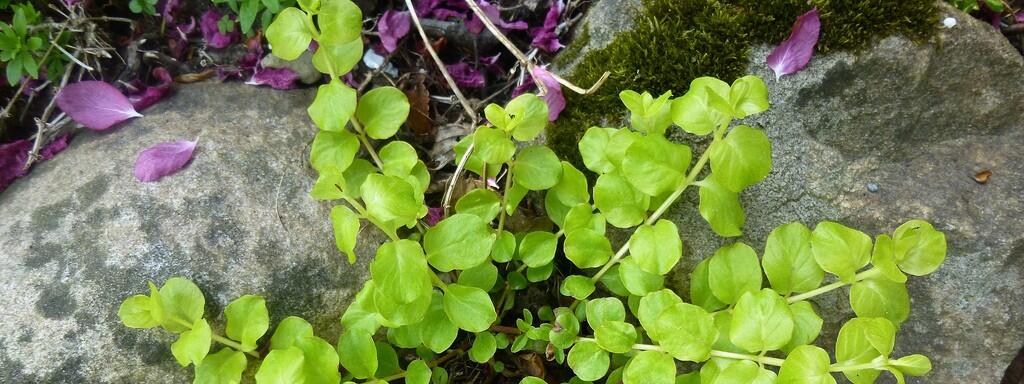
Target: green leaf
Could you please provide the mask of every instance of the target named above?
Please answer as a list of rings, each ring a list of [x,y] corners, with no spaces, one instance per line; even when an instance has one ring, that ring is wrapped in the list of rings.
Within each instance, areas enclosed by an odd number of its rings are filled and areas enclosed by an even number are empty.
[[[884,317],[894,324],[899,325],[908,318],[910,310],[910,300],[908,291],[905,284],[879,278],[871,278],[854,283],[850,288],[849,297],[850,304],[858,317]]]
[[[247,34],[252,30],[252,26],[255,20],[257,12],[259,11],[260,0],[242,0],[239,12],[239,22],[241,26],[241,31],[243,34]]]
[[[448,384],[449,377],[447,372],[444,368],[440,367],[434,367],[432,371],[431,380],[432,384]]]
[[[769,107],[767,87],[762,79],[753,75],[746,75],[734,81],[731,87],[729,95],[730,103],[737,118],[744,118],[751,115],[766,111]]]
[[[872,249],[872,242],[869,236],[861,232],[834,222],[827,221],[818,224],[812,233],[811,244],[811,249],[816,261],[823,270],[839,277],[843,282],[852,283],[858,270],[866,265],[869,261]]]
[[[427,299],[431,293],[430,271],[419,244],[410,240],[401,240],[397,242],[386,242],[379,247],[375,259],[370,267],[371,275],[374,282],[374,304],[382,318],[397,325],[403,325],[418,322],[430,303]],[[422,304],[416,305],[405,305],[418,302]]]
[[[423,243],[427,259],[431,266],[443,272],[448,272],[455,269],[462,270],[471,268],[481,264],[487,260],[496,237],[489,225],[478,216],[467,214],[455,214],[441,221],[433,227],[429,228],[425,234]]]
[[[143,295],[134,295],[123,301],[119,308],[118,315],[124,325],[130,328],[138,328],[145,329],[154,327],[160,324],[160,319],[154,317],[151,311],[152,303],[150,297]]]
[[[363,56],[364,52],[364,47],[362,39],[355,39],[347,42],[341,42],[322,40],[318,41],[319,44],[317,49],[312,56],[312,62],[315,68],[321,73],[330,75],[341,76],[351,71]]]
[[[488,291],[492,289],[496,283],[498,275],[498,271],[494,264],[489,262],[485,262],[477,266],[460,272],[457,280],[459,284],[479,288]]]
[[[674,384],[676,373],[676,365],[671,356],[665,353],[657,351],[641,351],[631,359],[625,368],[622,379],[624,384]]]
[[[778,381],[779,384],[836,384],[836,381],[829,372],[830,364],[828,353],[819,347],[808,345],[798,347],[789,354],[779,370]]]
[[[561,177],[562,171],[562,167],[558,157],[550,148],[543,146],[533,146],[522,149],[511,166],[512,177],[514,182],[530,190],[544,190],[555,186]]]
[[[473,139],[475,147],[474,151],[475,155],[486,164],[495,166],[506,163],[512,159],[516,149],[515,144],[508,138],[506,133],[498,129],[486,127],[479,127],[473,135]]]
[[[373,281],[369,280],[364,283],[363,287],[356,295],[354,300],[346,309],[341,318],[341,324],[346,329],[362,329],[369,333],[375,333],[380,325],[377,319],[377,313],[374,303],[374,294],[375,290]],[[278,326],[279,331],[284,323]],[[311,327],[308,334],[312,335]],[[284,320],[288,320],[293,317],[289,317]],[[306,326],[308,329],[308,322]]]
[[[740,297],[733,310],[730,331],[730,339],[735,345],[753,353],[780,349],[790,341],[795,326],[793,316],[785,299],[773,290],[766,288],[759,291],[747,292]]]
[[[288,61],[297,59],[308,47],[312,39],[312,37],[306,24],[306,14],[297,8],[289,7],[281,11],[267,29],[266,34],[268,42],[271,45],[273,54],[278,57]]]
[[[286,349],[294,345],[296,340],[309,336],[313,336],[312,326],[304,319],[294,316],[289,316],[281,321],[277,326],[273,335],[270,341],[270,348],[275,350],[278,349]]]
[[[637,333],[635,328],[631,325],[622,321],[604,321],[598,326],[594,327],[596,341],[601,348],[613,353],[626,353],[632,350],[632,347],[637,338]]]
[[[580,341],[574,345],[567,356],[568,364],[575,374],[581,379],[587,381],[595,381],[605,376],[610,365],[609,354],[593,341]]]
[[[618,296],[629,296],[630,294],[623,284],[619,275],[619,265],[613,265],[605,274],[601,276],[599,281],[603,284],[608,291]]]
[[[709,269],[711,257],[700,262],[692,271],[690,277],[690,298],[693,303],[709,311],[715,311],[729,305],[721,301],[713,294],[709,281]]]
[[[526,276],[529,282],[534,282],[534,283],[546,280],[550,277],[553,272],[554,268],[554,263],[549,263],[539,267],[528,268],[526,272]]]
[[[205,299],[199,288],[189,280],[179,277],[173,277],[164,282],[157,295],[151,295],[151,303],[157,304],[151,308],[151,313],[160,313],[153,318],[159,318],[162,326],[170,332],[179,333],[189,330],[194,323],[202,318],[205,305]]]
[[[739,125],[733,128],[723,140],[715,143],[709,148],[711,168],[718,182],[731,191],[737,193],[750,186],[758,183],[768,176],[771,169],[771,144],[763,131],[743,125]]]
[[[627,149],[622,161],[622,172],[633,187],[649,196],[658,196],[675,190],[680,187],[686,177],[686,172],[689,167],[692,155],[690,148],[684,145],[673,143],[661,136],[646,136],[636,139]]]
[[[616,129],[616,131],[610,134],[607,145],[605,148],[605,155],[614,168],[622,170],[622,162],[627,150],[635,141],[643,136],[636,132],[626,129]]]
[[[871,262],[875,268],[879,270],[884,277],[895,282],[903,283],[907,281],[907,276],[900,270],[896,262],[895,255],[895,244],[891,237],[884,234],[876,236]]]
[[[425,214],[426,209],[422,202],[422,195],[417,194],[411,185],[401,178],[376,174],[369,174],[359,190],[366,206],[367,215],[386,224],[392,224],[396,227],[400,225],[413,226],[417,219]]]
[[[775,228],[768,236],[762,261],[763,268],[773,289],[777,292],[784,295],[795,292],[806,292],[817,288],[821,283],[824,277],[824,273],[815,261],[811,249],[811,231],[805,226],[798,222],[793,222]]]
[[[476,334],[473,344],[468,353],[471,360],[478,363],[483,364],[487,363],[494,354],[497,348],[494,335],[488,332],[481,332]]]
[[[305,381],[304,369],[304,355],[302,350],[295,346],[284,349],[279,349],[270,351],[263,360],[255,376],[257,384],[280,384],[301,383]]]
[[[490,222],[496,218],[501,209],[501,204],[500,197],[493,191],[486,189],[475,189],[460,197],[455,206],[456,213],[476,215],[485,222]]]
[[[304,360],[303,367],[305,382],[310,383],[337,383],[341,380],[338,368],[339,362],[339,357],[334,347],[329,343],[318,337],[310,335],[298,338],[295,342],[295,346],[303,351]]]
[[[663,289],[646,294],[640,299],[637,313],[637,317],[644,329],[652,339],[657,340],[663,338],[656,327],[658,318],[665,310],[665,309],[674,305],[683,303],[681,299],[673,292],[667,289]]]
[[[317,127],[323,131],[338,132],[346,132],[346,126],[357,108],[356,91],[340,81],[336,79],[319,87],[314,101],[306,110]],[[345,167],[339,167],[342,171]]]
[[[891,322],[883,318],[855,318],[846,322],[841,328],[838,335],[835,348],[836,361],[841,365],[857,365],[871,362],[880,356],[888,356],[892,351],[896,329]],[[842,373],[854,383],[874,382],[881,372],[876,369],[865,369],[861,370],[847,370]]]
[[[194,384],[236,384],[241,382],[241,376],[247,365],[247,360],[244,353],[226,347],[213,354],[209,354],[196,366]]]
[[[336,200],[341,199],[346,195],[342,191],[346,184],[342,172],[338,171],[336,167],[326,167],[320,171],[317,180],[310,192],[310,196],[318,200]]]
[[[895,244],[895,257],[901,270],[911,275],[922,276],[933,272],[938,269],[946,257],[947,247],[944,233],[935,230],[930,223],[920,220],[911,220],[897,228],[892,237]]]
[[[344,180],[343,191],[352,198],[361,198],[361,193],[360,188],[370,174],[374,174],[377,170],[375,166],[363,159],[355,159],[347,169],[341,174]]]
[[[627,290],[633,295],[642,296],[650,292],[658,290],[662,288],[664,284],[664,276],[651,273],[643,270],[633,259],[633,257],[626,257],[620,261],[618,270],[620,279]]]
[[[720,300],[729,304],[734,304],[745,292],[757,292],[761,287],[762,282],[761,271],[757,256],[754,250],[746,244],[738,242],[720,248],[715,252],[714,256],[710,259],[708,281],[713,294]]]
[[[310,162],[313,168],[320,172],[342,172],[351,165],[360,145],[357,137],[347,131],[337,132],[320,131],[316,135],[313,142],[310,154]]]
[[[362,27],[362,12],[356,4],[348,0],[332,0],[323,2],[317,14],[317,23],[320,28],[320,35],[319,40],[334,42],[347,42],[361,37]]]
[[[530,376],[529,377],[525,377],[518,383],[521,384],[546,384],[547,382],[542,379],[536,377]]]
[[[648,92],[641,94],[631,90],[626,90],[619,93],[620,99],[623,103],[630,111],[630,115],[631,125],[635,130],[658,136],[664,135],[665,131],[672,121],[671,108],[672,110],[672,103],[669,99],[673,96],[671,91],[665,92],[656,99]]]
[[[603,234],[587,228],[572,231],[566,235],[564,246],[564,251],[567,258],[580,268],[591,268],[603,266],[611,257],[613,253],[610,242]],[[522,253],[523,246],[521,244],[520,248]]]
[[[519,141],[527,141],[532,140],[547,126],[549,114],[547,103],[534,94],[526,93],[515,98],[506,105],[505,110],[512,117],[506,130],[510,130],[514,138]]]
[[[707,360],[710,356],[711,349],[718,336],[713,316],[698,306],[686,303],[679,303],[665,308],[657,318],[650,334],[659,336],[655,340],[662,348],[676,359],[686,361],[701,362]]]
[[[406,377],[405,377],[407,384],[430,384],[431,371],[428,365],[422,360],[416,360],[411,362],[406,369]]]
[[[444,308],[452,322],[461,329],[471,332],[481,332],[487,329],[497,318],[494,305],[487,293],[479,288],[464,286],[457,284],[449,284],[444,297]]]
[[[362,123],[368,136],[377,139],[386,139],[392,137],[406,120],[408,116],[410,107],[407,97],[403,92],[394,87],[387,86],[375,88],[360,97],[355,113],[356,118]]]
[[[390,176],[403,177],[408,176],[419,161],[418,156],[414,148],[409,144],[403,141],[392,141],[380,149],[379,154],[383,164],[382,172],[386,175]]]
[[[625,308],[622,303],[618,298],[610,297],[600,298],[588,301],[586,307],[586,320],[592,328],[600,327],[603,322],[608,321],[625,321]]]
[[[555,309],[555,325],[549,333],[548,338],[555,347],[559,349],[563,349],[571,347],[577,340],[580,329],[580,324],[579,319],[575,316],[574,312],[564,307]]]
[[[228,337],[241,343],[243,347],[243,352],[248,352],[256,349],[256,342],[265,334],[269,327],[269,317],[265,302],[262,297],[253,295],[245,295],[229,303],[225,310],[225,315],[227,319],[226,332]]]
[[[923,376],[932,370],[932,365],[928,357],[920,354],[915,354],[902,357],[898,359],[888,361],[891,365],[898,368],[902,373],[913,376]]]
[[[733,344],[731,340],[731,328],[733,317],[731,311],[720,311],[712,313],[715,323],[716,330],[718,331],[718,337],[713,345],[713,349],[729,352],[746,354],[747,351]]]
[[[371,334],[361,330],[347,330],[339,338],[337,351],[340,363],[351,374],[357,378],[364,379],[373,376],[377,369],[377,351]]]
[[[560,293],[566,296],[570,296],[578,300],[584,300],[597,289],[596,288],[594,282],[589,277],[577,275],[570,275],[563,282],[560,289]]]
[[[536,231],[528,233],[524,236],[519,245],[519,259],[529,267],[540,267],[551,263],[557,249],[557,244],[558,240],[554,233],[543,231]]]
[[[771,384],[775,383],[776,377],[775,373],[760,367],[758,364],[747,360],[735,361],[725,367],[717,376],[715,380],[710,383],[715,384],[728,384],[735,383],[758,384]]]
[[[337,205],[332,208],[330,215],[335,239],[335,243],[339,251],[343,252],[348,256],[348,260],[350,264],[355,262],[356,258],[354,251],[360,227],[359,217],[347,207],[342,205]]]
[[[745,222],[745,216],[737,195],[720,184],[713,178],[708,178],[700,182],[699,197],[699,211],[701,215],[710,225],[713,231],[718,235],[724,237],[734,237],[742,234],[742,228]]]
[[[570,208],[580,204],[589,204],[590,197],[587,179],[585,175],[574,167],[569,162],[562,161],[562,175],[557,185],[556,185],[546,192],[548,196],[553,196],[564,205]]]
[[[646,212],[650,202],[650,198],[633,187],[617,170],[600,176],[596,181],[593,192],[594,196],[594,203],[597,209],[603,213],[609,224],[619,228],[628,228],[642,223],[646,217]]]
[[[781,349],[786,352],[790,352],[798,346],[812,343],[818,336],[821,330],[823,323],[823,319],[817,315],[810,303],[806,301],[800,301],[789,305],[793,317],[794,325],[792,336],[788,344]]]
[[[610,143],[611,138],[618,129],[610,128],[591,127],[586,131],[581,139],[578,143],[578,147],[585,166],[592,171],[601,174],[610,172],[614,170],[615,166],[609,159],[606,151]]]
[[[656,221],[655,225],[643,225],[637,228],[629,240],[630,254],[640,268],[654,274],[665,275],[678,263],[682,253],[682,242],[675,224],[664,219]]]
[[[687,93],[673,101],[672,110],[673,121],[685,131],[697,135],[707,135],[732,120],[730,113],[723,111],[712,103],[712,98],[716,97],[720,99],[728,96],[731,92],[728,84],[718,79],[710,77],[703,77],[692,80]]]
[[[567,233],[579,229],[588,228],[600,233],[604,233],[606,229],[604,217],[601,213],[594,214],[592,205],[586,204],[578,204],[569,210],[565,216],[562,229]]]
[[[458,329],[451,321],[445,311],[444,306],[444,300],[441,293],[434,291],[431,296],[430,306],[423,320],[415,327],[418,331],[419,340],[432,351],[436,353],[440,353],[449,349],[458,335]]]
[[[191,329],[183,332],[179,335],[178,340],[171,345],[171,351],[176,360],[181,366],[186,367],[190,364],[200,365],[203,360],[208,354],[212,341],[211,330],[205,319],[200,318],[194,322]]]
[[[511,118],[502,106],[492,103],[485,107],[484,112],[486,119],[494,126],[502,130],[507,131],[509,130],[509,125],[511,122]]]
[[[491,252],[491,257],[495,262],[502,263],[512,260],[516,251],[516,237],[510,232],[503,229],[501,233],[497,238]]]

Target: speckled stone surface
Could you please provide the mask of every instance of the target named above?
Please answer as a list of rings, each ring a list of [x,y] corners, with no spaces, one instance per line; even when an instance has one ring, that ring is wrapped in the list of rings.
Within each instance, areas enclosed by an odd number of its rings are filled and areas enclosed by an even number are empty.
[[[237,296],[252,293],[266,296],[272,324],[291,314],[308,318],[322,338],[337,340],[340,314],[367,276],[367,263],[383,235],[364,229],[359,247],[360,263],[349,265],[335,248],[329,220],[329,204],[313,201],[307,193],[316,179],[308,164],[308,147],[316,131],[305,111],[313,96],[312,90],[278,91],[235,83],[180,85],[175,95],[144,112],[145,116],[106,133],[81,132],[66,151],[39,166],[0,195],[0,357],[0,383],[191,383],[192,370],[179,367],[168,349],[175,336],[160,329],[140,330],[122,327],[116,314],[120,302],[129,295],[146,292],[146,279],[161,283],[172,275],[193,279],[207,296],[206,314],[215,330],[223,333],[223,307]],[[138,151],[159,142],[198,137],[200,141],[192,163],[185,169],[156,183],[140,183],[131,174]]]

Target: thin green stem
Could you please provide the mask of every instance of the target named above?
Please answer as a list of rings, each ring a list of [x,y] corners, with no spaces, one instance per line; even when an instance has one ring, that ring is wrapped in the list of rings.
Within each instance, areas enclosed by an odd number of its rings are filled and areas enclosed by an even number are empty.
[[[446,293],[447,293],[447,284],[444,283],[436,273],[432,272],[431,271],[430,276],[433,284],[439,288]]]
[[[788,303],[793,303],[811,298],[831,291],[850,284],[842,281],[838,281],[804,293],[787,298]],[[873,268],[859,273],[855,275],[854,282],[857,282],[877,276],[881,274],[881,270],[877,268]]]
[[[254,351],[248,351],[239,343],[219,335],[211,332],[211,336],[212,340],[232,348],[238,351],[241,351],[254,357],[258,359],[260,355]],[[186,321],[175,316],[171,316],[171,319],[181,325],[191,330],[192,328],[192,324],[190,324]]]
[[[445,355],[436,359],[426,362],[427,366],[431,368],[438,366],[451,359],[465,353],[465,351],[461,349],[452,349]],[[387,382],[389,381],[401,379],[406,377],[408,371],[403,371],[398,373],[378,379],[378,380]]]
[[[360,140],[376,165],[379,169],[383,170],[383,163],[380,158],[378,154],[371,144],[361,124],[355,119],[350,120],[354,129],[357,133]]]
[[[499,222],[496,233],[500,236],[503,230],[506,219],[507,214],[506,206],[508,203],[508,195],[510,190],[512,177],[512,171],[511,166],[508,166],[507,169],[505,184],[499,208]]]
[[[873,362],[851,365],[844,365],[839,363],[830,365],[829,370],[831,372],[840,372],[855,371],[869,369],[883,369],[885,362],[881,361],[871,361]]]
[[[395,242],[400,240],[395,232],[386,227],[369,215],[365,207],[362,206],[357,200],[346,195],[343,195],[343,199],[352,206],[361,217],[367,220],[387,235],[389,239]]]
[[[775,358],[759,355],[742,354],[715,350],[711,350],[711,356],[714,357],[725,358],[737,360],[747,360],[756,362],[765,365],[781,366],[784,361],[784,359]]]

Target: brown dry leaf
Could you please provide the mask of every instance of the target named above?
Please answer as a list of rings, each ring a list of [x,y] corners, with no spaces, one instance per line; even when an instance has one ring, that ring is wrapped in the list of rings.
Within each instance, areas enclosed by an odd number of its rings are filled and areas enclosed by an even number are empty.
[[[182,74],[174,78],[175,83],[192,83],[208,79],[216,74],[216,71],[213,69],[208,69],[201,72],[195,73],[190,73]]]
[[[431,118],[429,102],[430,100],[430,95],[424,83],[426,75],[422,73],[416,73],[411,75],[403,87],[404,92],[410,104],[410,112],[407,121],[408,127],[416,134],[422,136],[433,136],[437,130]]]
[[[520,366],[528,375],[542,378],[546,376],[543,359],[540,355],[530,352],[532,353],[526,353],[519,355],[520,362]]]
[[[974,181],[975,181],[980,184],[986,184],[991,176],[992,176],[992,172],[989,170],[984,170],[977,173],[973,176]]]

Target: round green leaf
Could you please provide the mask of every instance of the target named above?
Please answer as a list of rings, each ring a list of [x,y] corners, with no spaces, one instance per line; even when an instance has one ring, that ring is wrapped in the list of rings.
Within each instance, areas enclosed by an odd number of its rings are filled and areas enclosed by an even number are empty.
[[[377,369],[377,351],[371,334],[365,332],[360,330],[347,330],[340,336],[338,344],[338,353],[340,364],[356,378],[364,379],[373,376]]]
[[[643,225],[637,228],[629,241],[629,250],[632,257],[641,269],[654,274],[665,275],[678,263],[682,252],[682,242],[675,224],[666,220],[659,220],[653,225]]]
[[[134,295],[123,301],[118,310],[118,315],[124,325],[131,328],[139,328],[143,329],[155,327],[161,323],[156,317],[155,319],[151,311],[152,305],[150,297],[143,295]]]
[[[603,266],[611,257],[613,252],[609,240],[602,234],[590,229],[584,228],[572,231],[566,235],[564,246],[564,251],[567,258],[580,268],[591,268]],[[520,245],[521,253],[524,247]]]
[[[679,126],[685,131],[700,136],[707,135],[732,120],[732,116],[712,106],[711,100],[711,94],[716,94],[719,98],[724,97],[730,93],[728,84],[718,79],[709,77],[703,77],[693,80],[687,93],[673,101],[672,108],[672,117],[675,124]]]
[[[226,332],[228,337],[241,343],[244,348],[244,353],[256,349],[256,342],[265,334],[269,327],[269,317],[265,301],[262,297],[253,295],[245,295],[230,303],[224,310],[227,319]]]
[[[410,106],[406,95],[397,88],[388,86],[375,88],[360,97],[355,113],[356,118],[362,123],[368,136],[377,139],[387,139],[394,135],[408,117]]]
[[[406,377],[405,377],[407,384],[430,384],[431,372],[430,367],[422,360],[418,359],[410,363],[406,369]]]
[[[297,8],[289,7],[281,11],[275,18],[266,31],[266,36],[274,55],[282,59],[290,61],[298,58],[302,53],[306,51],[312,39],[312,37],[306,24],[306,14]]]
[[[625,321],[625,308],[622,303],[618,298],[610,297],[588,300],[586,307],[586,320],[592,328],[596,328],[606,321]]]
[[[674,305],[683,303],[681,299],[673,292],[667,289],[663,289],[646,294],[640,299],[637,313],[637,317],[645,331],[649,334],[651,338],[657,340],[662,338],[656,327],[658,318],[665,310],[665,309]]]
[[[339,132],[346,132],[346,126],[356,109],[356,91],[338,80],[334,80],[319,87],[314,101],[306,110],[317,127],[322,131]],[[339,167],[342,171],[345,167]]]
[[[817,315],[810,303],[806,301],[800,301],[790,305],[790,310],[793,316],[794,322],[793,333],[789,343],[781,349],[789,353],[798,346],[812,343],[818,337],[823,323],[823,319]]]
[[[922,276],[934,272],[943,262],[946,256],[947,246],[945,236],[942,232],[937,231],[930,223],[920,220],[911,220],[897,228],[892,237],[895,244],[895,257],[901,270],[911,275]]]
[[[458,284],[475,287],[488,291],[494,287],[497,281],[498,271],[496,266],[489,262],[485,262],[475,267],[464,270],[458,276]]]
[[[593,293],[596,288],[594,282],[589,277],[577,275],[571,275],[564,280],[561,286],[560,291],[561,295],[570,296],[578,300],[583,300]]]
[[[604,217],[601,213],[594,214],[592,205],[586,204],[577,204],[566,213],[562,228],[564,232],[568,233],[577,229],[588,228],[600,233],[604,233],[606,229]]]
[[[419,339],[427,348],[436,353],[440,353],[449,349],[458,335],[458,328],[450,320],[444,308],[444,300],[441,293],[436,291],[432,293],[430,306],[422,322],[415,326]]]
[[[468,214],[474,215],[479,217],[485,222],[490,222],[496,218],[501,209],[501,204],[500,197],[493,191],[486,189],[475,189],[459,198],[455,206],[457,213]]]
[[[483,364],[488,362],[494,354],[497,348],[494,335],[488,332],[481,332],[476,334],[473,344],[468,353],[469,356],[472,361]]]
[[[773,289],[780,294],[788,294],[794,292],[806,292],[817,288],[821,283],[824,277],[824,273],[815,261],[810,247],[811,241],[811,231],[805,226],[797,221],[775,228],[769,235],[766,242],[762,265]]]
[[[684,182],[691,160],[691,149],[684,145],[673,143],[661,136],[645,136],[635,140],[628,148],[622,161],[623,174],[633,187],[649,196],[658,196],[675,190]]]
[[[507,129],[511,131],[514,138],[519,141],[526,141],[533,140],[547,125],[549,116],[547,103],[534,94],[526,93],[515,98],[506,105],[505,110],[512,117]]]
[[[641,131],[653,136],[662,136],[667,128],[671,123],[671,108],[672,104],[669,100],[672,95],[672,91],[667,91],[655,99],[648,91],[641,94],[631,90],[626,90],[619,93],[620,99],[630,112],[630,119],[631,125],[634,130]]]
[[[320,28],[320,40],[331,42],[347,42],[361,37],[362,29],[362,13],[359,7],[351,1],[347,0],[332,0],[328,1],[323,1],[317,15],[317,23]]]
[[[151,303],[155,303],[150,312],[160,315],[153,318],[159,318],[162,326],[170,332],[179,333],[189,330],[189,326],[202,318],[205,305],[205,298],[199,288],[189,280],[179,277],[172,277],[165,282],[156,295],[151,295]]]
[[[449,284],[444,297],[444,309],[452,323],[462,329],[472,332],[481,332],[489,328],[497,317],[493,303],[487,293],[479,288],[464,286],[457,284]]]
[[[657,351],[641,351],[630,360],[624,370],[622,379],[623,384],[674,384],[676,373],[676,366],[671,355]]]
[[[558,183],[548,191],[546,197],[551,196],[557,199],[563,205],[570,208],[582,204],[589,204],[590,198],[588,183],[585,175],[567,162],[562,161],[562,175]]]
[[[932,369],[932,365],[928,357],[920,354],[911,355],[905,356],[895,360],[890,360],[890,364],[896,367],[905,374],[913,376],[924,376]]]
[[[873,278],[854,283],[850,288],[849,297],[850,304],[858,317],[884,317],[894,324],[899,325],[908,318],[910,310],[910,300],[908,291],[904,283],[900,283],[880,278]]]
[[[760,367],[756,362],[745,360],[735,361],[725,367],[711,383],[717,384],[745,383],[750,384],[774,384],[776,379],[775,373]]]
[[[550,263],[537,267],[532,267],[528,268],[526,272],[526,276],[529,282],[534,282],[534,283],[546,280],[550,277],[553,272],[554,268],[554,263]]]
[[[744,125],[740,125],[733,128],[723,140],[714,144],[709,148],[711,168],[719,182],[730,191],[738,193],[747,187],[756,184],[764,179],[771,170],[771,144],[764,132]]]
[[[336,76],[342,76],[350,71],[359,61],[363,57],[364,51],[364,47],[362,39],[354,39],[347,42],[339,42],[320,40],[316,52],[313,53],[312,60],[313,65],[319,72],[329,75],[333,73]]]
[[[616,167],[608,158],[606,151],[611,137],[618,129],[610,128],[591,127],[586,131],[581,139],[578,143],[580,153],[585,166],[592,171],[601,174],[613,171]]]
[[[530,376],[529,377],[525,377],[518,383],[521,384],[546,384],[547,382],[542,379],[536,377]]]
[[[718,249],[710,260],[708,281],[711,289],[716,298],[728,304],[734,304],[745,292],[756,292],[761,289],[762,278],[760,265],[756,253],[752,248],[745,244],[737,242]]]
[[[354,300],[346,309],[341,318],[341,324],[346,329],[363,329],[370,333],[374,333],[378,330],[379,326],[377,311],[374,301],[375,290],[373,280],[368,280],[357,294]],[[298,319],[305,323],[304,327],[311,336],[312,334],[311,326],[302,319]],[[276,332],[272,341],[272,347],[277,336]],[[281,329],[284,322],[278,326],[278,333]],[[289,317],[284,320],[286,321],[295,317]]]
[[[332,209],[330,214],[336,245],[339,250],[347,255],[349,263],[354,263],[356,259],[354,251],[356,244],[358,234],[360,230],[360,224],[359,217],[347,207],[342,205],[335,205]]]
[[[609,224],[619,228],[628,228],[642,223],[646,217],[646,212],[650,202],[650,197],[635,189],[617,170],[598,177],[593,190],[595,207],[603,213]]]
[[[530,190],[543,190],[548,189],[556,185],[561,177],[562,171],[562,167],[559,158],[552,150],[545,146],[533,146],[522,149],[512,164],[511,169],[513,180],[518,184]]]
[[[357,137],[347,131],[335,132],[321,131],[316,134],[313,142],[310,154],[310,162],[313,168],[320,172],[331,171],[340,172],[345,170],[352,164],[360,145]]]
[[[310,192],[310,196],[318,200],[335,200],[342,199],[345,195],[342,188],[346,185],[342,172],[338,171],[336,167],[325,167],[325,169],[320,170],[318,178]]]
[[[737,302],[733,310],[730,331],[730,341],[737,346],[742,348],[749,352],[757,353],[779,349],[786,345],[791,339],[794,327],[794,319],[786,300],[773,290],[766,288],[762,290],[744,293]]]
[[[418,322],[430,303],[428,299],[431,291],[430,272],[418,243],[410,240],[401,240],[397,242],[386,242],[379,247],[374,261],[370,266],[371,276],[374,282],[374,306],[385,320],[401,325]]]
[[[869,261],[872,250],[872,242],[869,236],[861,232],[834,222],[827,221],[818,224],[812,233],[811,244],[811,249],[816,261],[822,269],[837,276],[843,281],[849,283],[853,282],[857,270],[865,266]]]
[[[637,338],[637,332],[633,326],[623,321],[604,321],[598,326],[594,328],[596,341],[601,348],[613,353],[626,353],[632,350],[632,348]]]
[[[411,184],[401,178],[373,173],[367,176],[360,189],[361,194],[367,210],[367,215],[380,221],[387,225],[394,225],[389,231],[401,225],[411,226],[415,224],[416,219],[425,215],[426,209],[422,202],[422,195],[418,194]]]
[[[623,285],[630,294],[640,296],[646,295],[647,293],[661,289],[664,284],[664,276],[651,273],[641,269],[631,256],[625,258],[620,261],[618,270],[620,279]]]
[[[605,155],[614,168],[622,170],[622,162],[627,150],[635,141],[643,136],[638,133],[628,129],[618,129],[610,134],[607,146],[605,148]]]
[[[554,257],[557,247],[557,237],[553,233],[545,231],[534,231],[525,235],[519,245],[519,259],[529,267],[540,267],[551,263]]]
[[[734,81],[731,87],[729,95],[730,103],[737,118],[742,118],[765,111],[769,108],[768,95],[767,87],[762,79],[753,75],[746,75]]]
[[[179,335],[178,340],[171,345],[171,351],[176,360],[181,366],[186,367],[190,364],[194,364],[198,367],[207,355],[209,351],[212,341],[211,330],[205,319],[200,318],[194,322],[191,329],[183,332]]]
[[[257,384],[283,384],[305,382],[305,377],[303,369],[305,360],[303,351],[297,347],[293,346],[285,349],[279,349],[270,351],[264,358],[255,376]]]
[[[842,326],[836,341],[835,354],[837,362],[842,365],[853,365],[869,363],[880,356],[887,357],[892,352],[896,330],[892,323],[883,318],[853,318]],[[874,382],[881,372],[875,369],[864,369],[860,370],[843,370],[844,375],[854,383]]]
[[[516,251],[516,237],[510,232],[503,229],[501,233],[497,238],[491,250],[490,256],[495,262],[502,263],[512,260]]]
[[[204,384],[229,384],[241,382],[241,374],[245,369],[247,364],[247,360],[244,353],[225,347],[215,353],[207,355],[195,369],[195,377],[194,382]]]
[[[699,211],[701,215],[709,224],[715,233],[723,237],[734,237],[742,234],[742,228],[745,222],[745,215],[738,198],[737,194],[727,189],[712,178],[707,178],[701,182],[699,192]]]
[[[575,344],[570,351],[567,357],[568,363],[573,372],[582,380],[589,381],[595,381],[605,376],[608,370],[610,363],[609,354],[594,342],[590,341],[582,341]]]
[[[875,268],[879,270],[883,276],[890,280],[901,283],[906,282],[907,277],[900,269],[896,262],[895,255],[895,244],[891,237],[884,234],[876,236],[871,262]]]
[[[663,312],[658,316],[653,328],[654,332],[649,334],[659,336],[654,340],[676,359],[686,361],[701,362],[707,360],[710,356],[711,349],[718,336],[717,329],[712,316],[700,307],[686,303],[679,303],[665,308]]]
[[[709,273],[710,257],[700,262],[691,273],[690,278],[690,298],[693,303],[709,311],[715,311],[729,305],[719,300],[712,292],[709,282]]]
[[[789,354],[779,370],[778,381],[781,384],[836,384],[836,380],[831,375],[829,371],[830,365],[829,357],[827,352],[819,347],[809,345],[805,345],[796,348]]]
[[[275,331],[270,341],[270,345],[271,349],[286,349],[294,345],[296,340],[309,336],[313,336],[312,326],[304,319],[294,316],[289,316],[281,321],[276,327]],[[343,326],[348,327],[343,318]]]
[[[403,141],[392,141],[380,149],[379,154],[383,164],[382,172],[386,175],[391,176],[403,177],[408,176],[419,161],[418,156],[414,148],[409,144]]]
[[[475,147],[474,152],[483,162],[489,165],[498,165],[503,164],[511,160],[515,152],[516,148],[513,142],[508,138],[506,133],[498,129],[486,127],[479,127],[474,134],[473,137]]]
[[[401,371],[399,364],[397,353],[389,342],[376,341],[375,346],[377,351],[378,363],[378,368],[375,374],[376,377],[386,377]],[[337,362],[334,367],[334,371],[337,372]]]
[[[339,357],[338,353],[332,345],[326,341],[316,336],[305,336],[296,340],[295,346],[303,351],[304,359],[303,370],[306,383],[337,383],[340,379],[340,374],[338,369],[339,361]]]
[[[477,216],[468,214],[455,214],[443,220],[433,227],[429,228],[425,234],[423,243],[427,259],[431,266],[443,272],[447,272],[457,269],[462,270],[471,268],[481,264],[487,260],[496,236],[486,222]]]

